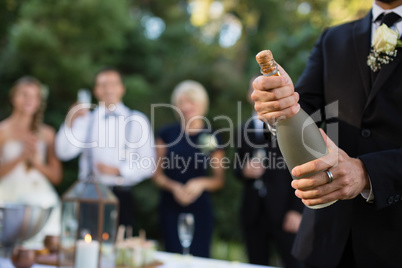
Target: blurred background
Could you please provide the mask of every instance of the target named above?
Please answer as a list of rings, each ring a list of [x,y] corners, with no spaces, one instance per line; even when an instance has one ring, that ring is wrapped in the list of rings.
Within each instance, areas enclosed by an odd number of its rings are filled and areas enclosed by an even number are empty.
[[[209,118],[219,115],[229,116],[234,122],[245,120],[250,116],[252,107],[247,103],[246,98],[250,78],[260,73],[254,57],[260,50],[271,49],[278,63],[282,65],[296,82],[304,67],[314,43],[325,28],[365,16],[373,1],[363,0],[201,0],[122,0],[114,1],[92,0],[0,0],[0,121],[8,116],[11,110],[8,101],[8,92],[15,80],[24,75],[33,75],[50,88],[45,122],[58,130],[70,105],[76,100],[77,92],[80,88],[92,88],[94,73],[103,66],[114,66],[122,72],[127,92],[124,101],[128,107],[141,111],[151,117],[151,104],[170,102],[170,95],[174,86],[183,79],[193,79],[202,83],[207,89],[211,99]],[[214,195],[216,221],[212,257],[230,260],[247,261],[242,244],[239,221],[239,205],[241,197],[241,183],[234,176],[231,170],[227,170],[225,188]],[[145,229],[150,238],[159,239],[156,208],[159,191],[149,179],[134,188],[138,209],[137,213],[138,227]],[[77,179],[77,159],[64,164],[64,181],[57,189],[60,195]],[[173,113],[158,109],[155,114],[154,128],[156,133],[160,126],[175,120]],[[229,128],[226,120],[212,121],[215,128]],[[227,155],[233,157],[234,148],[228,148]],[[242,111],[237,110],[237,102],[242,101]]]

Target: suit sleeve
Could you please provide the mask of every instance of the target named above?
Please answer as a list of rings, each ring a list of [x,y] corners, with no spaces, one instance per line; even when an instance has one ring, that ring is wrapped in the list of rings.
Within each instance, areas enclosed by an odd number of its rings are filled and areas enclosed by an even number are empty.
[[[402,201],[402,168],[401,170],[402,162],[402,148],[389,150],[367,154],[360,156],[359,159],[363,162],[370,177],[371,182],[374,195],[374,203],[377,209],[381,209]]]

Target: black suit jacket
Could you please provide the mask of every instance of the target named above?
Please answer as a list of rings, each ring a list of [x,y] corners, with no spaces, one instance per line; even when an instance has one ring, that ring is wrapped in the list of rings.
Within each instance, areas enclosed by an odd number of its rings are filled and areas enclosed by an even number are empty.
[[[237,147],[237,153],[234,159],[234,170],[238,178],[242,180],[244,184],[243,193],[243,198],[241,210],[242,223],[244,228],[256,228],[261,217],[267,217],[270,225],[266,227],[274,231],[282,230],[283,220],[285,213],[291,210],[302,212],[304,205],[294,194],[294,189],[289,185],[292,179],[284,162],[283,158],[275,141],[271,141],[271,137],[266,135],[257,135],[255,131],[254,121],[250,119],[245,124],[238,128],[237,139],[239,143]],[[264,164],[267,168],[261,179],[266,187],[267,193],[265,197],[261,198],[254,186],[255,179],[245,178],[242,173],[242,167],[246,160],[252,158],[256,147],[266,150],[267,160]]]
[[[317,210],[305,209],[300,230],[295,242],[293,253],[296,257],[318,267],[335,267],[339,261],[348,238],[352,240],[355,259],[359,267],[402,267],[402,89],[402,51],[398,48],[398,55],[392,62],[382,67],[374,83],[371,78],[370,70],[366,63],[371,41],[371,11],[366,17],[360,20],[331,28],[324,32],[316,44],[303,74],[296,85],[296,89],[301,95],[301,107],[310,114],[319,109],[323,111],[331,139],[338,140],[339,147],[352,157],[359,157],[363,162],[370,177],[375,197],[374,204],[367,203],[360,195],[352,200],[340,201],[329,207]],[[334,108],[326,105],[337,102],[339,109]],[[330,128],[338,127],[340,131],[330,131]],[[333,121],[334,116],[338,121]]]

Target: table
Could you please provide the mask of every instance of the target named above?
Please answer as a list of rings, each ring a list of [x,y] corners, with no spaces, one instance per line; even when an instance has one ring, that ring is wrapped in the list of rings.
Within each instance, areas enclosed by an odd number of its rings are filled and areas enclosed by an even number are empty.
[[[220,260],[203,258],[190,256],[182,256],[182,255],[163,252],[155,252],[155,258],[160,261],[164,263],[164,264],[157,268],[218,268],[268,268],[269,266],[254,265],[236,262],[232,262]]]
[[[182,256],[178,254],[175,254],[163,252],[155,252],[155,258],[160,261],[165,263],[157,268],[161,268],[216,268],[268,268],[269,266],[254,265],[235,262],[231,262],[227,261],[211,259],[189,256]],[[10,261],[10,260],[0,258],[0,268],[14,268]],[[53,266],[35,265],[31,268],[57,268]]]

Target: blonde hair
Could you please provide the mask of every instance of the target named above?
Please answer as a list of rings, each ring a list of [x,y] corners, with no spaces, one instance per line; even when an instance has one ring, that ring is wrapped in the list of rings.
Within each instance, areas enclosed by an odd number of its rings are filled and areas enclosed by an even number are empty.
[[[30,128],[32,132],[38,132],[40,127],[43,122],[44,113],[46,108],[46,97],[42,92],[42,90],[41,90],[43,86],[39,80],[33,77],[29,76],[24,76],[17,80],[14,85],[11,89],[9,93],[9,96],[11,103],[20,86],[25,85],[33,85],[37,87],[39,91],[40,97],[40,104],[38,108],[38,109],[33,116],[33,117]]]
[[[187,96],[191,100],[202,105],[203,111],[203,116],[207,113],[209,105],[209,98],[206,90],[201,83],[198,82],[193,80],[185,80],[176,85],[176,86],[173,91],[171,98],[171,103],[176,106],[177,106],[179,98],[183,95]]]

